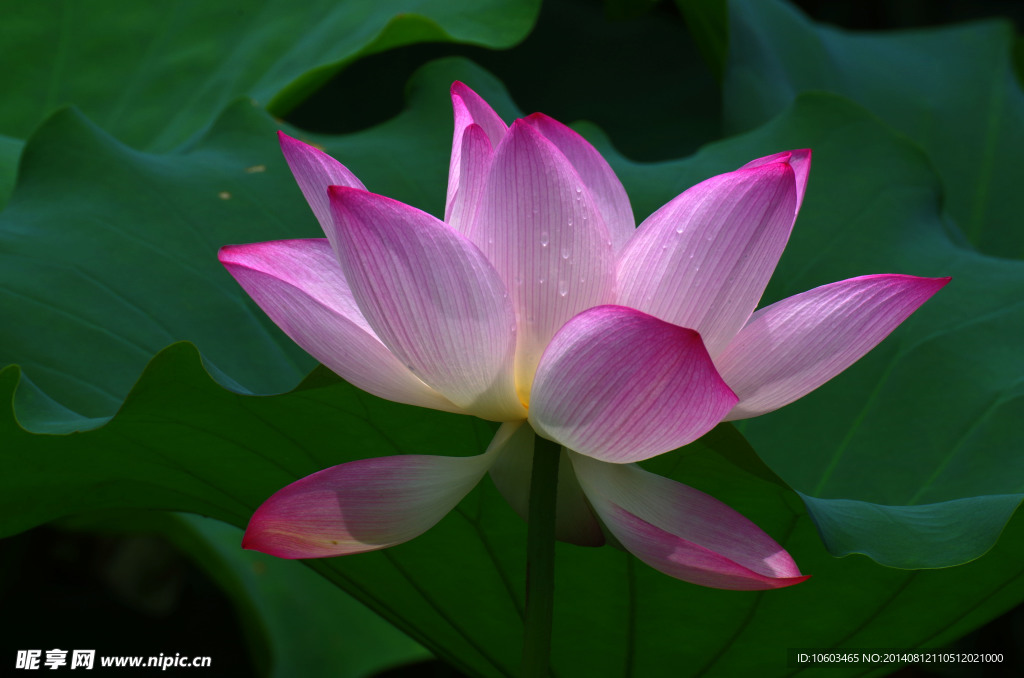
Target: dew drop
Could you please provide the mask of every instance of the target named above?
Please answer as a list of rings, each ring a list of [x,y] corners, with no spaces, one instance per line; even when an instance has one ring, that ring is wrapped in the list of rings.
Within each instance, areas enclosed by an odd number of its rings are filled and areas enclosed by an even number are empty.
[[[681,223],[681,224],[677,225],[676,229],[675,230],[677,234],[683,234],[683,233],[685,229],[685,225]]]
[[[570,246],[566,245],[561,248],[561,258],[565,260],[569,259],[571,252]]]
[[[542,247],[548,247],[550,240],[549,235],[547,231],[542,231],[540,238],[540,243]]]
[[[568,219],[567,225],[570,226],[574,225],[573,224],[573,218],[570,216]]]
[[[567,286],[567,282],[564,280],[560,280],[558,286],[558,292],[560,297],[566,297],[568,291]]]

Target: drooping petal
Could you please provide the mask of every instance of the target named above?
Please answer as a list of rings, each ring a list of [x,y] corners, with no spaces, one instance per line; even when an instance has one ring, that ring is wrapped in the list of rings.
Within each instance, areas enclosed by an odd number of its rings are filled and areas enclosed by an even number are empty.
[[[637,229],[629,200],[623,186],[608,163],[590,143],[571,128],[543,114],[536,113],[529,116],[524,120],[559,148],[573,166],[589,191],[601,214],[612,241],[614,251],[619,253]]]
[[[430,215],[396,201],[358,189],[331,187],[329,191],[335,224],[338,256],[360,311],[381,341],[419,378],[461,408],[482,418],[504,421],[523,419],[526,413],[515,393],[513,369],[516,329],[514,313],[503,284],[489,262],[472,243]]]
[[[448,204],[446,212],[445,221],[450,227],[467,236],[479,206],[491,162],[494,154],[490,142],[485,133],[479,125],[474,124],[466,127],[461,147],[462,157],[460,165],[462,173],[457,190]]]
[[[670,576],[703,586],[735,590],[761,590],[789,586],[805,580],[790,555],[768,535],[748,519],[715,498],[669,479],[645,471],[637,466],[609,464],[571,453],[571,459],[585,493],[605,525],[624,547],[645,563]]]
[[[581,454],[620,464],[649,458],[692,442],[715,426],[738,400],[716,371],[697,332],[676,326],[636,310],[618,306],[601,306],[583,312],[568,322],[553,338],[538,367],[528,418],[535,431]]]
[[[497,455],[490,448],[485,454],[472,457],[452,457],[417,455],[402,455],[354,461],[329,468],[301,479],[281,489],[264,502],[251,518],[243,539],[243,547],[283,558],[317,558],[365,552],[386,548],[412,539],[434,526],[479,482]]]
[[[328,238],[333,238],[333,223],[327,193],[328,186],[334,185],[365,189],[359,179],[343,165],[322,151],[287,135],[279,130],[278,139],[284,156],[303,194]]]
[[[516,352],[516,384],[522,401],[528,402],[533,376],[541,355],[554,333],[569,319],[584,309],[610,301],[614,276],[611,243],[602,218],[578,174],[558,148],[523,121],[516,121],[498,146],[470,238],[486,254],[509,289],[518,320],[519,335]]]
[[[646,219],[623,251],[618,264],[618,303],[640,309],[666,321],[699,331],[712,358],[718,355],[745,323],[756,306],[786,244],[795,219],[796,187],[793,168],[783,161],[715,176],[685,191]]]
[[[878,344],[919,307],[947,283],[951,278],[923,278],[907,275],[885,274],[858,277],[822,286],[780,301],[757,312],[715,362],[724,378],[741,399],[726,418],[732,420],[753,417],[779,408],[809,393],[847,368]]]
[[[492,444],[500,444],[501,452],[490,469],[491,477],[497,488],[513,508],[524,520],[528,522],[532,466],[534,450],[535,433],[526,421],[502,424]],[[557,540],[582,546],[599,546],[605,543],[604,535],[577,481],[566,450],[562,447],[558,475],[555,536]]]
[[[269,242],[222,247],[218,258],[265,313],[294,341],[317,360],[358,388],[388,400],[453,412],[463,411],[420,380],[381,343],[359,311],[332,249],[326,239]]]
[[[463,146],[466,129],[474,124],[484,132],[490,149],[495,148],[504,136],[508,128],[502,120],[484,100],[465,84],[457,81],[452,86],[450,92],[454,116],[454,128],[445,214],[445,221],[450,223],[449,219],[464,173],[476,171],[475,167],[463,169],[463,160],[466,156]]]
[[[778,162],[788,163],[794,169],[797,196],[796,201],[795,211],[799,212],[806,189],[811,163],[812,153],[811,149],[799,149],[790,151],[785,151],[760,158],[747,163],[741,169],[758,167]]]

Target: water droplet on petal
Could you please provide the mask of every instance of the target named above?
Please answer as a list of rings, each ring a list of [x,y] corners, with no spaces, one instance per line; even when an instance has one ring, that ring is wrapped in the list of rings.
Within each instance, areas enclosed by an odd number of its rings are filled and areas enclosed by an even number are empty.
[[[560,280],[558,286],[558,292],[561,297],[566,297],[568,291],[567,286],[567,282],[564,280]]]
[[[540,243],[542,247],[547,247],[550,241],[549,235],[547,231],[542,231],[540,238]]]
[[[561,248],[561,255],[562,259],[569,259],[571,252],[570,246],[566,245]]]

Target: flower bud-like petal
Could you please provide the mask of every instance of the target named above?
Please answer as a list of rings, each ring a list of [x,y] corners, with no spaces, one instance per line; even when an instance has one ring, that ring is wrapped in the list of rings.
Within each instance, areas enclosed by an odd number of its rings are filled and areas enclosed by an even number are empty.
[[[464,145],[466,139],[465,132],[471,126],[479,127],[487,148],[493,150],[499,143],[509,128],[485,100],[464,84],[456,81],[450,89],[454,120],[453,144],[451,153],[445,215],[445,221],[448,222],[465,176],[472,179],[477,167],[464,165],[463,160],[466,156]]]
[[[566,324],[552,340],[538,367],[528,419],[538,433],[582,454],[609,462],[622,463],[646,459],[690,443],[714,427],[738,400],[718,374],[698,334],[633,309],[617,306],[600,306],[581,313]]]

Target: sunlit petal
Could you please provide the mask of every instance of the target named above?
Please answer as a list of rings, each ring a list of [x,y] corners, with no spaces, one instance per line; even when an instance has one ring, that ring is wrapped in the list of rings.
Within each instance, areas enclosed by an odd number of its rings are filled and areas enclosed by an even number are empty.
[[[787,298],[758,311],[715,362],[722,375],[741,400],[726,418],[732,420],[756,416],[779,408],[807,394],[843,371],[873,348],[948,282],[950,278],[921,278],[913,276],[888,274],[863,276],[826,285]]]
[[[528,402],[533,375],[545,347],[559,327],[582,310],[611,300],[614,273],[611,242],[601,216],[576,171],[556,146],[527,124],[517,120],[497,148],[470,237],[494,265],[509,290],[517,316],[519,332],[516,353],[516,384],[522,401]]]

